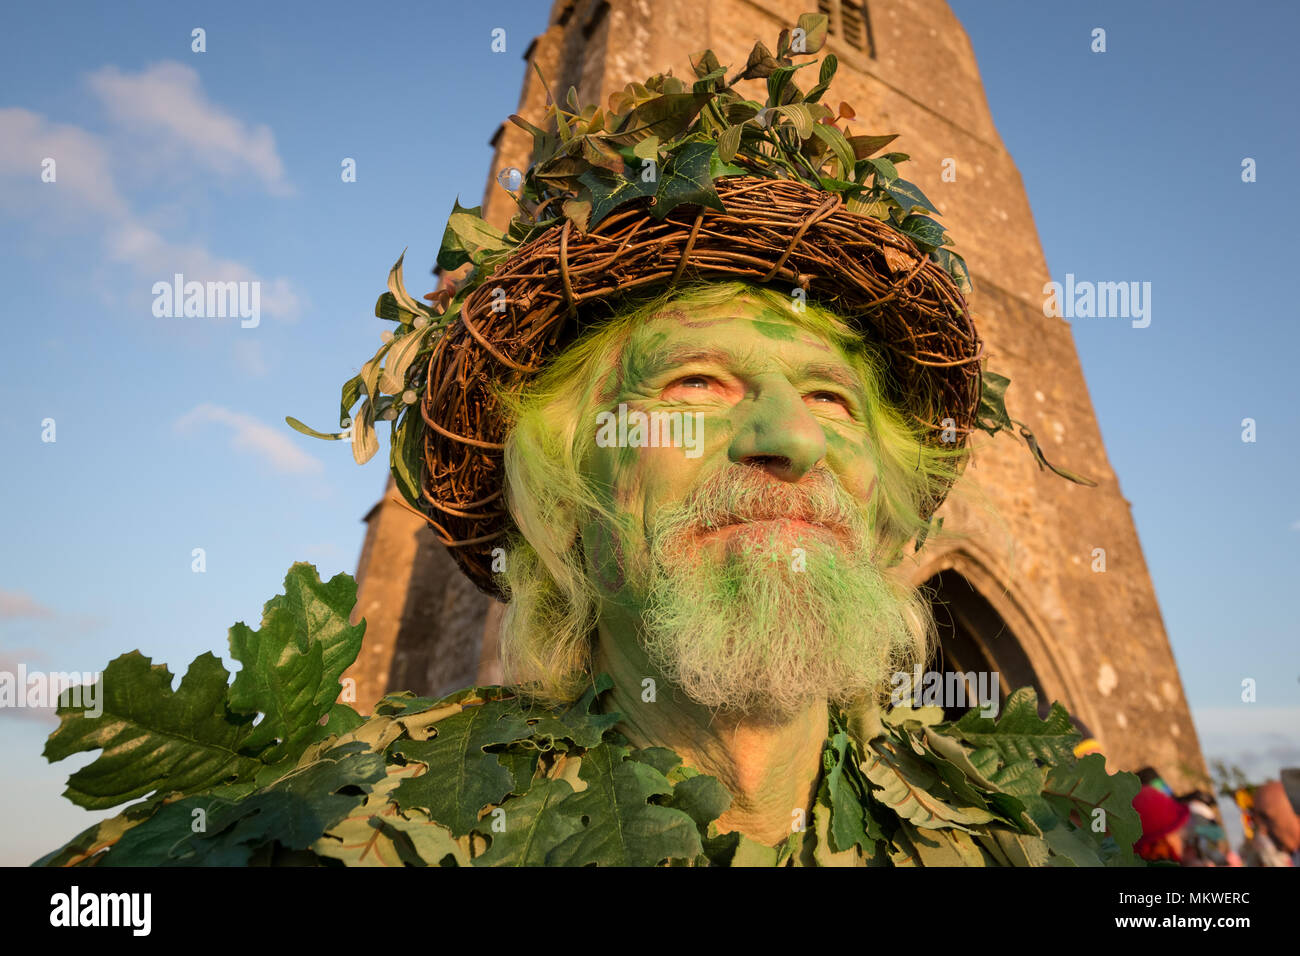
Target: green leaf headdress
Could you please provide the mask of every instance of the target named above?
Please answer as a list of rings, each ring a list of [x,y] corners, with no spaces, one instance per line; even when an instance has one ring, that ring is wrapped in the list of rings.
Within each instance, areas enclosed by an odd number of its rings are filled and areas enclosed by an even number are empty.
[[[929,430],[927,442],[961,446],[976,427],[993,435],[1017,427],[1040,465],[1081,484],[1094,483],[1049,465],[1029,429],[1008,416],[1003,399],[1008,379],[980,369],[983,347],[966,304],[969,273],[924,191],[897,174],[905,153],[883,151],[896,136],[855,135],[836,124],[856,115],[845,102],[836,111],[820,102],[837,70],[834,54],[795,64],[823,48],[828,17],[807,13],[778,37],[775,55],[760,41],[730,79],[711,50],[692,56],[693,82],[661,73],[612,94],[606,108],[581,103],[572,87],[561,104],[551,93],[542,126],[511,116],[534,140],[528,170],[504,169],[498,179],[519,207],[504,234],[483,219],[480,208],[453,207],[436,262],[445,273],[468,266],[467,275],[419,302],[406,292],[399,257],[375,313],[397,325],[374,356],[343,386],[338,433],[320,433],[289,417],[291,427],[315,437],[350,441],[358,464],[377,453],[376,420],[392,421],[391,469],[403,498],[429,521],[466,574],[485,592],[503,597],[491,571],[492,553],[513,527],[504,505],[501,458],[506,429],[491,384],[522,385],[576,334],[582,323],[630,292],[673,286],[684,277],[788,284],[856,323],[889,357],[895,399]],[[733,87],[741,80],[765,80],[766,101],[751,100]],[[816,65],[817,81],[805,92],[799,70]],[[924,503],[923,516],[931,517],[947,493]]]

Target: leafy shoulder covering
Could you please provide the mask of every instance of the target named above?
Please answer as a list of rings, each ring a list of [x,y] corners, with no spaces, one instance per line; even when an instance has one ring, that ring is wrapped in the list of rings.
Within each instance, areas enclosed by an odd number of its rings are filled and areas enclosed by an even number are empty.
[[[1139,786],[1132,774],[1107,775],[1101,756],[1072,757],[1077,735],[1059,704],[1040,720],[1032,690],[1018,691],[997,722],[974,714],[944,725],[936,708],[832,713],[823,755],[824,769],[811,821],[793,817],[791,838],[774,848],[717,827],[732,798],[717,779],[697,772],[666,748],[636,749],[615,729],[621,715],[601,712],[600,698],[613,684],[605,674],[593,677],[581,698],[567,707],[542,707],[519,688],[476,686],[436,700],[399,692],[382,699],[369,719],[337,701],[342,673],[358,654],[364,626],[348,624],[357,586],[346,574],[322,583],[314,567],[298,562],[287,573],[284,593],[267,602],[259,631],[237,623],[230,631],[231,653],[243,666],[233,680],[214,654],[199,656],[174,691],[170,672],[134,651],[113,660],[101,676],[103,713],[92,718],[65,695],[44,754],[51,760],[99,749],[96,760],[70,776],[66,797],[96,810],[138,800],[36,862],[48,866],[332,865],[403,866],[652,865],[1118,865],[1139,863],[1130,849],[1141,829],[1130,803]]]

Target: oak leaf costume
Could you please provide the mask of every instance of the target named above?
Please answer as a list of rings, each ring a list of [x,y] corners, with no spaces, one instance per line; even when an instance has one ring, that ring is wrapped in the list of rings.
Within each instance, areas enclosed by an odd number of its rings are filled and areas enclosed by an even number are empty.
[[[773,848],[716,828],[732,797],[715,778],[697,773],[668,748],[631,748],[615,728],[620,715],[600,711],[599,698],[612,684],[599,675],[569,707],[540,706],[516,688],[473,687],[434,701],[403,692],[384,697],[367,720],[337,701],[339,677],[359,652],[364,625],[348,625],[357,587],[347,574],[322,582],[311,566],[299,563],[286,575],[284,593],[267,602],[260,629],[231,628],[231,654],[244,665],[233,681],[212,654],[197,657],[174,692],[170,672],[134,651],[110,662],[103,675],[103,715],[90,718],[66,699],[45,753],[51,760],[98,748],[96,760],[71,775],[66,795],[84,808],[101,809],[144,797],[37,862],[49,866],[436,865],[658,865],[772,866],[1129,865],[1141,828],[1131,802],[1140,785],[1132,774],[1107,775],[1101,755],[1073,756],[1080,736],[1059,704],[1040,720],[1033,691],[1017,691],[997,721],[971,712],[955,723],[943,724],[939,708],[895,708],[888,712],[831,710],[817,798],[809,820],[792,819],[790,839]]]

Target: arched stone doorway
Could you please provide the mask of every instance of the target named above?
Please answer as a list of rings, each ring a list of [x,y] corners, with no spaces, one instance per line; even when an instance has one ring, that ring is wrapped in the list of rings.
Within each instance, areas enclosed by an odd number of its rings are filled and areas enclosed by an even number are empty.
[[[1040,715],[1047,715],[1051,702],[1017,635],[994,607],[964,575],[950,567],[935,573],[923,583],[922,592],[930,601],[938,631],[939,645],[928,669],[941,676],[940,687],[952,688],[959,683],[968,688],[964,701],[947,694],[944,701],[945,719],[954,720],[977,704],[975,700],[996,689],[999,715],[1008,695],[1017,688],[1032,686],[1038,695]],[[991,678],[993,674],[998,675],[996,685]]]
[[[1023,685],[1033,687],[1037,693],[1040,714],[1046,715],[1053,701],[1058,701],[1079,721],[1090,727],[1099,726],[1093,700],[1063,657],[1062,635],[1054,634],[1016,584],[978,543],[969,539],[930,555],[925,563],[914,567],[907,579],[930,597],[939,629],[942,657],[936,656],[929,665],[936,670],[943,667],[954,673],[959,665],[963,672],[988,666],[998,672],[1000,697],[1004,698]]]

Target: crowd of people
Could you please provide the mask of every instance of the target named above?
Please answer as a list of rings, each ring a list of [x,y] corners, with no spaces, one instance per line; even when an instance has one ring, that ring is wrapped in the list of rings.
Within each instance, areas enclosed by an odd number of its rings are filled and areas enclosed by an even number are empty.
[[[1238,849],[1234,850],[1224,827],[1215,793],[1206,789],[1196,789],[1177,795],[1155,768],[1147,766],[1136,773],[1142,785],[1132,804],[1140,817],[1143,833],[1133,849],[1146,861],[1192,867],[1300,866],[1300,769],[1283,769],[1280,779],[1257,785],[1249,784],[1237,768],[1222,783],[1219,793],[1232,799],[1239,812],[1244,838]],[[1074,749],[1076,757],[1102,752],[1101,744],[1078,718],[1070,719],[1083,738]]]
[[[1214,794],[1207,790],[1194,790],[1177,796],[1154,768],[1147,767],[1137,773],[1143,785],[1132,803],[1141,818],[1143,833],[1134,850],[1148,862],[1162,861],[1184,866],[1300,866],[1300,787],[1290,791],[1277,779],[1255,787],[1239,786],[1231,794],[1240,813],[1244,838],[1238,850],[1233,850],[1219,816]]]

